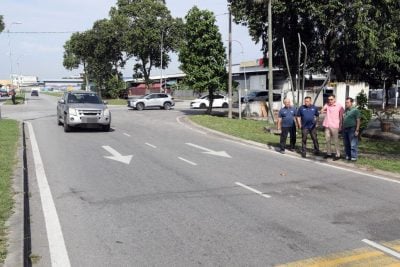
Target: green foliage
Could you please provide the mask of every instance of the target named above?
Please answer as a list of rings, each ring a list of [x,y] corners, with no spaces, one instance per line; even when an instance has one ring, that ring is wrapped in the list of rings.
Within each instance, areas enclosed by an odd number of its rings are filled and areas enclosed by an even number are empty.
[[[372,111],[368,109],[368,100],[367,96],[364,91],[361,91],[356,97],[357,105],[357,109],[359,109],[361,117],[360,118],[360,123],[361,121],[360,128],[361,130],[366,129],[372,117]]]
[[[147,85],[150,83],[149,77],[153,67],[160,68],[162,64],[163,69],[167,68],[170,61],[169,52],[175,52],[179,46],[183,24],[182,20],[171,17],[170,12],[163,1],[153,0],[136,0],[132,1],[124,0],[119,0],[116,7],[112,8],[110,12],[111,18],[120,22],[123,30],[123,36],[124,50],[129,58],[134,57],[137,62],[134,67],[135,75],[143,75]],[[161,60],[161,49],[162,51],[162,63]]]
[[[226,90],[227,85],[226,60],[226,56],[221,35],[218,28],[215,23],[216,22],[214,14],[212,12],[194,7],[188,12],[185,18],[186,21],[184,33],[184,38],[179,53],[179,59],[181,63],[180,69],[186,74],[185,81],[195,92],[200,93],[206,91],[211,95],[217,90]],[[209,112],[211,112],[212,105],[210,103],[209,108]]]
[[[0,32],[2,32],[4,30],[5,26],[4,22],[3,15],[0,15]]]
[[[367,0],[344,1],[338,0],[316,1],[308,0],[282,0],[273,2],[273,14],[272,21],[274,54],[276,65],[283,65],[282,39],[284,38],[288,47],[289,62],[297,62],[298,44],[298,33],[308,48],[309,62],[310,69],[321,70],[331,67],[338,81],[363,79],[369,82],[380,79],[383,74],[394,77],[399,75],[400,67],[400,2],[396,0],[377,1]],[[236,0],[231,3],[236,22],[241,23],[248,26],[250,34],[256,42],[262,42],[264,53],[266,55],[268,41],[267,32],[267,1],[258,4],[251,0]],[[290,70],[296,74],[295,66]]]
[[[17,145],[20,132],[19,131],[19,123],[13,120],[1,119],[0,122],[0,193],[0,266],[2,262],[3,264],[7,254],[7,231],[6,222],[11,214],[13,206],[13,202],[12,179],[11,181],[16,160]]]
[[[125,82],[121,79],[117,77],[113,76],[111,79],[106,82],[106,91],[104,96],[107,97],[114,98],[118,98],[123,90],[125,90]]]

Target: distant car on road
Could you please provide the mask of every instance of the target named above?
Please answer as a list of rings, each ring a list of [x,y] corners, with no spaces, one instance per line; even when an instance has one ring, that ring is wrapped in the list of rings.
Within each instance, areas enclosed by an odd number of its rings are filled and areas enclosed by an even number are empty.
[[[0,97],[8,97],[9,95],[10,94],[6,91],[8,90],[1,89],[0,92]]]
[[[269,97],[268,95],[268,91],[251,91],[245,96],[241,97],[241,102],[243,103],[247,102],[260,101],[268,101]],[[274,93],[273,96],[273,101],[281,101],[281,95],[276,93]]]
[[[204,109],[208,107],[209,107],[209,95],[205,95],[201,97],[194,100],[190,103],[190,107],[193,108],[197,108]],[[213,105],[212,103],[213,108],[215,107],[228,108],[228,99],[226,96],[219,94],[215,94],[213,97]]]
[[[31,92],[31,96],[39,96],[39,94],[38,90],[32,90]]]
[[[163,93],[152,93],[137,97],[131,98],[127,100],[127,106],[133,109],[142,110],[146,108],[153,107],[158,107],[162,109],[168,110],[175,105],[175,103],[173,99],[170,95]]]
[[[101,127],[105,131],[109,131],[111,123],[111,113],[106,104],[96,93],[84,91],[71,91],[64,93],[62,98],[58,101],[57,108],[57,121],[58,125],[64,125],[64,131],[69,132],[72,127],[85,127],[89,128],[94,127]]]

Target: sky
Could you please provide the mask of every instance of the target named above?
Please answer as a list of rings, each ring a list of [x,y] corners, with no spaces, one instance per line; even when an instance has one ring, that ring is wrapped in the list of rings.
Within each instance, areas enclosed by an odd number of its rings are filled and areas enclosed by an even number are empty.
[[[63,67],[63,46],[73,32],[89,30],[96,20],[107,18],[110,8],[116,4],[116,0],[1,0],[0,15],[3,15],[6,28],[0,35],[0,80],[9,78],[11,73],[32,76],[37,76],[41,79],[59,79],[80,74],[81,69],[69,71]],[[191,8],[195,5],[202,9],[207,9],[214,12],[226,49],[228,45],[228,29],[227,0],[166,0],[167,5],[173,17],[184,17]],[[233,24],[233,34],[232,55],[234,64],[242,61],[253,60],[262,57],[261,44],[255,44],[249,35],[246,27]],[[172,60],[168,68],[164,70],[164,74],[172,74],[180,72],[177,55],[171,55]],[[123,70],[124,77],[131,77],[133,73],[132,68],[132,61]],[[160,69],[154,69],[151,75],[160,75]]]

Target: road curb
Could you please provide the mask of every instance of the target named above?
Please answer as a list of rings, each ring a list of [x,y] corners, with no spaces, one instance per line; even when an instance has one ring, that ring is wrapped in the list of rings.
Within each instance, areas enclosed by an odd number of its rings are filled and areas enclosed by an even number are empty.
[[[8,229],[8,239],[7,256],[3,266],[25,266],[24,263],[24,170],[24,155],[23,136],[21,133],[18,143],[18,153],[17,151],[18,160],[12,179],[12,188],[14,195],[13,199],[14,201],[14,205],[11,216],[7,222],[6,225]],[[23,124],[20,122],[21,132],[23,131]]]
[[[360,172],[370,175],[372,174],[375,175],[384,176],[396,180],[400,180],[400,175],[395,173],[387,172],[382,170],[372,169],[367,167],[359,166],[355,165],[357,164],[338,161],[335,162],[317,158],[318,157],[312,156],[308,156],[307,160],[313,161],[347,169],[355,171],[355,169]],[[244,139],[227,134],[205,127],[194,122],[190,120],[189,116],[182,116],[177,119],[181,118],[181,122],[185,123],[209,133],[231,140],[247,145],[250,145],[268,150],[273,151],[278,153],[279,148],[274,146],[264,144],[249,140]],[[299,157],[297,158],[302,159],[298,153],[294,152],[287,151],[286,153],[294,157]]]

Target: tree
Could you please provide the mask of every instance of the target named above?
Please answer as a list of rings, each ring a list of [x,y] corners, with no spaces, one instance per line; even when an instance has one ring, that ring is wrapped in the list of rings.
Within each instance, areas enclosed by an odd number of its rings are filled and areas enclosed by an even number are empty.
[[[377,0],[356,0],[352,1],[330,0],[321,1],[301,0],[280,0],[273,2],[273,28],[274,56],[278,65],[282,65],[283,53],[281,43],[283,37],[288,45],[289,62],[297,62],[298,54],[298,34],[300,34],[302,41],[307,44],[311,70],[321,71],[327,68],[332,69],[337,81],[356,80],[371,80],[371,78],[382,76],[382,72],[400,73],[400,37],[399,16],[400,2],[396,0],[381,1]],[[265,2],[261,7],[248,0],[237,0],[232,2],[232,8],[236,22],[248,25],[250,34],[256,42],[262,42],[264,51],[266,51],[267,37],[266,9]],[[290,70],[294,76],[297,72],[296,66]]]
[[[2,32],[4,30],[5,26],[3,18],[3,15],[0,15],[0,32]]]
[[[207,112],[211,113],[212,109],[213,95],[216,90],[221,89],[226,90],[227,85],[226,56],[221,35],[218,28],[215,23],[216,21],[214,14],[206,10],[201,10],[195,6],[188,13],[185,18],[186,22],[184,30],[184,38],[179,53],[179,59],[181,63],[180,69],[186,73],[185,82],[198,92],[208,91],[210,103]]]
[[[117,6],[112,8],[110,12],[111,18],[125,22],[124,33],[124,50],[129,58],[134,57],[137,62],[134,67],[135,75],[143,75],[143,76],[148,87],[150,83],[150,73],[154,67],[165,69],[170,61],[169,52],[175,52],[179,45],[181,38],[181,32],[183,24],[182,19],[176,19],[171,16],[170,12],[163,1],[153,0],[118,0]]]

